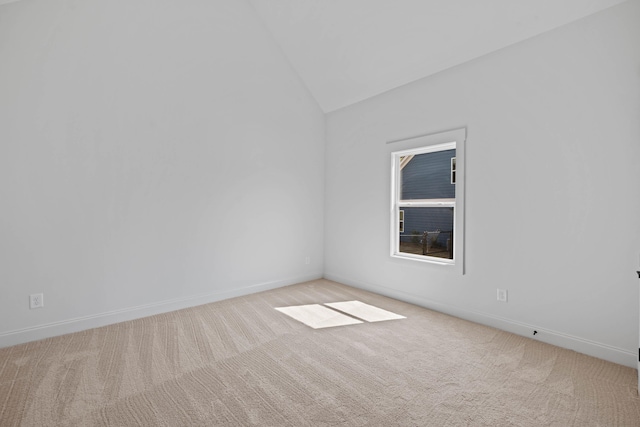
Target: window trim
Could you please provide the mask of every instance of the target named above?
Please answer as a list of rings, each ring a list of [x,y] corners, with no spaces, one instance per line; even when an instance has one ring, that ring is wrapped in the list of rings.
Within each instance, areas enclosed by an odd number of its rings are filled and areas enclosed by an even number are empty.
[[[444,266],[464,275],[464,236],[465,162],[466,127],[454,130],[388,142],[388,153],[391,158],[390,243],[390,257],[397,259],[402,259]],[[399,209],[410,206],[441,207],[454,207],[454,252],[452,260],[441,258],[403,253],[399,251]],[[400,194],[400,157],[431,152],[441,151],[456,148],[456,194],[455,199],[437,199],[415,200],[400,202],[398,198]]]

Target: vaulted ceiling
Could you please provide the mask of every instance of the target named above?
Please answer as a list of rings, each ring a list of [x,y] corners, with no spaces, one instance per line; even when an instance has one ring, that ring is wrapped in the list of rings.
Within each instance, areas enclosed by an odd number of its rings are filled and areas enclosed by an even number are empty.
[[[465,62],[566,24],[620,3],[639,0],[249,0],[259,16],[324,112],[330,112]],[[11,3],[19,0],[0,0],[0,4]]]
[[[329,112],[430,75],[566,24],[620,3],[625,0],[249,0],[323,110]]]

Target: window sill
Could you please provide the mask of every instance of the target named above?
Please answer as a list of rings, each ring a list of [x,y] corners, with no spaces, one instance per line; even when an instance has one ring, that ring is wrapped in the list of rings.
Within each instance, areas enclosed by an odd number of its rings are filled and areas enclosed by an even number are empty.
[[[408,260],[421,262],[431,264],[447,266],[451,266],[451,267],[455,266],[454,260],[442,259],[444,258],[431,257],[401,253],[395,253],[391,254],[392,258]]]

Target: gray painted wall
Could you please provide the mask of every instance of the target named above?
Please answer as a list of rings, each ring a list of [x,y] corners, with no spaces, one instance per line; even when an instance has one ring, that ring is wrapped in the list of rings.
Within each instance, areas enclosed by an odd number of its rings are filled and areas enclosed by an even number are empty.
[[[60,333],[306,280],[322,276],[324,116],[246,1],[230,0],[210,2],[163,2],[153,5],[141,0],[122,2],[97,1],[30,0],[0,6],[0,311],[0,346]],[[44,292],[44,308],[29,311],[28,294]]]
[[[640,266],[639,129],[640,5],[635,0],[340,111],[324,117],[246,3],[228,0],[186,5],[168,2],[150,9],[138,0],[126,2],[32,0],[0,6],[0,260],[0,346],[300,281],[323,275],[527,335],[536,327],[539,338],[635,367],[638,332],[638,286],[635,271]],[[389,163],[386,141],[461,127],[467,127],[466,275],[455,274],[445,267],[389,258]],[[28,310],[28,294],[44,292],[45,308]],[[495,288],[509,289],[509,303],[496,303]],[[350,243],[354,233],[364,239],[359,246]],[[550,246],[548,235],[563,245]],[[355,226],[344,218],[362,218]]]
[[[536,338],[636,367],[638,338],[638,281],[636,273],[640,262],[640,199],[639,194],[640,118],[640,2],[632,1],[422,80],[327,115],[325,276],[529,336],[535,327],[539,332]],[[467,127],[466,159],[465,276],[446,266],[390,258],[390,165],[387,142],[462,127]],[[508,303],[496,301],[496,288],[508,289]],[[358,246],[349,243],[353,234],[363,237]],[[357,169],[341,159],[359,159]],[[343,219],[362,218],[356,224]]]

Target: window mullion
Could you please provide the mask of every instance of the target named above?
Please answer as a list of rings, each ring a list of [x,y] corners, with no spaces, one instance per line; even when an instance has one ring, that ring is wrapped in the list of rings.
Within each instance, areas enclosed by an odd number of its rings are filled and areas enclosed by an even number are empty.
[[[430,200],[410,200],[412,201],[405,200],[401,200],[397,202],[398,207],[455,207],[455,199],[432,199]]]

